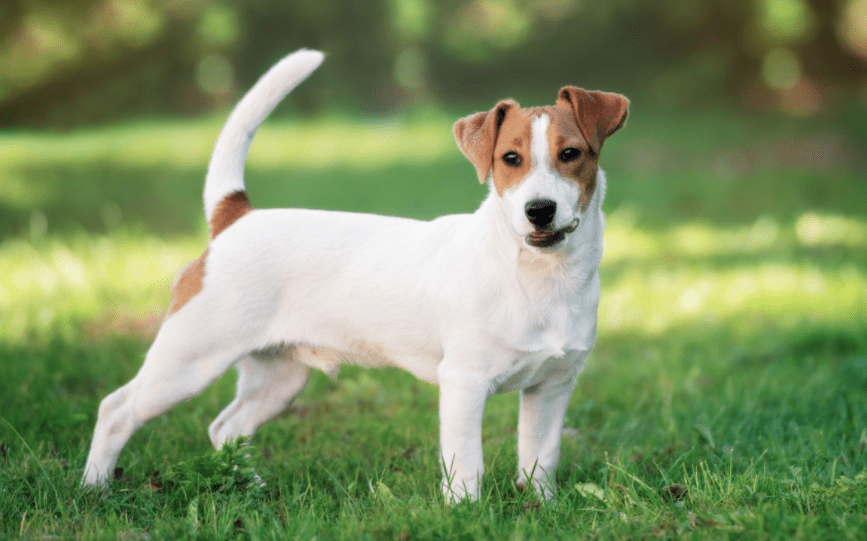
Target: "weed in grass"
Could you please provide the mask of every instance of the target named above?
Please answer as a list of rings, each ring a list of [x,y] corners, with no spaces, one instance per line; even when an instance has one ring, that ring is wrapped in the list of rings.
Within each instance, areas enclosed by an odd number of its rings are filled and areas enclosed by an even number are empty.
[[[263,483],[250,463],[252,448],[246,445],[246,438],[240,438],[234,441],[226,442],[220,450],[198,456],[189,461],[179,462],[169,467],[164,479],[159,482],[189,500],[198,497],[201,493],[222,494],[234,492],[247,493],[252,497],[260,496]]]

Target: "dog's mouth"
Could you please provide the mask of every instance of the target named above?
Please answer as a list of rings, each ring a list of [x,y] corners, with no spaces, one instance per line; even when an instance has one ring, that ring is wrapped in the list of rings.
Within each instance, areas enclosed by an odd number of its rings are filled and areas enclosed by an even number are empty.
[[[551,247],[561,242],[567,234],[574,232],[577,228],[579,223],[579,218],[575,218],[569,225],[561,229],[554,231],[547,230],[539,231],[535,231],[526,236],[526,242],[531,246],[541,248]]]

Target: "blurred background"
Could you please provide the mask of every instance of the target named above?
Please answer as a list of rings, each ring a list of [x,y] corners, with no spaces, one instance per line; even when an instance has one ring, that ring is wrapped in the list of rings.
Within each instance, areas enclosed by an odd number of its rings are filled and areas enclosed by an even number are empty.
[[[563,84],[619,92],[632,99],[628,124],[606,142],[599,161],[609,177],[598,342],[566,420],[581,436],[564,444],[564,468],[585,482],[584,472],[604,471],[610,453],[657,477],[657,463],[673,473],[707,460],[713,471],[745,471],[754,489],[753,472],[769,471],[761,493],[743,497],[744,518],[761,502],[787,501],[842,473],[854,479],[867,465],[867,0],[233,0],[3,0],[0,4],[0,359],[1,449],[9,448],[9,465],[27,440],[35,450],[32,473],[62,455],[69,488],[76,485],[100,398],[134,375],[168,305],[171,281],[179,269],[202,253],[208,240],[200,196],[211,148],[231,106],[277,59],[301,46],[325,50],[327,61],[283,103],[257,134],[247,163],[246,182],[253,206],[340,209],[430,219],[441,214],[473,211],[488,193],[454,143],[453,122],[509,96],[524,105],[551,104]],[[299,403],[333,403],[300,421],[291,414],[261,435],[266,446],[286,451],[293,473],[309,471],[285,422],[336,442],[321,448],[380,448],[381,441],[361,443],[332,411],[362,410],[356,433],[426,447],[431,472],[437,471],[435,416],[417,417],[435,411],[436,390],[396,372],[344,369],[337,381],[316,375]],[[185,458],[209,449],[203,427],[233,395],[233,375],[227,375],[179,414],[145,428],[128,457],[145,477],[171,457]],[[485,443],[498,449],[495,478],[509,479],[514,469],[515,396],[491,399]],[[775,530],[783,511],[756,520],[776,536],[811,537],[799,528],[817,507],[796,499],[792,530]],[[839,505],[818,532],[841,524],[860,532],[857,501],[841,488]],[[734,524],[716,513],[732,501],[727,491],[702,524]],[[23,508],[6,514],[9,532],[24,532]],[[52,516],[49,505],[26,516]]]
[[[198,115],[228,107],[265,69],[289,51],[302,47],[323,49],[329,56],[316,85],[304,85],[292,98],[290,108],[305,114],[329,111],[383,115],[418,107],[477,105],[510,95],[547,103],[558,86],[567,83],[616,89],[654,107],[687,107],[725,104],[751,111],[779,111],[804,118],[852,103],[867,104],[867,0],[614,0],[596,3],[583,0],[351,0],[314,2],[170,0],[6,0],[0,8],[0,110],[3,127],[71,128],[144,116]]]

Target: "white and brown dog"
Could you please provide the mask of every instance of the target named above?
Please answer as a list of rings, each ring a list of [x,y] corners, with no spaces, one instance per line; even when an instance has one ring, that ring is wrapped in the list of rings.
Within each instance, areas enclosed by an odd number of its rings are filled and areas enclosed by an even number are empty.
[[[625,123],[628,101],[621,95],[564,87],[554,106],[523,109],[509,99],[491,109],[459,120],[454,129],[458,145],[477,170],[479,182],[490,180],[490,193],[474,214],[444,216],[429,222],[365,214],[299,209],[252,210],[246,197],[243,170],[251,139],[270,111],[323,61],[322,53],[302,49],[276,63],[238,104],[218,138],[205,182],[204,205],[212,237],[205,253],[184,270],[175,284],[170,310],[136,377],[102,401],[82,483],[101,486],[110,479],[118,456],[131,435],[148,420],[198,393],[234,365],[239,371],[236,398],[209,427],[210,440],[218,447],[231,438],[253,435],[259,425],[281,412],[304,387],[312,367],[334,374],[342,362],[400,367],[438,386],[444,495],[448,501],[479,497],[483,468],[481,426],[484,406],[490,395],[520,389],[518,487],[529,483],[547,499],[553,494],[564,416],[577,378],[595,341],[600,287],[598,272],[603,246],[605,176],[597,165],[603,141]]]

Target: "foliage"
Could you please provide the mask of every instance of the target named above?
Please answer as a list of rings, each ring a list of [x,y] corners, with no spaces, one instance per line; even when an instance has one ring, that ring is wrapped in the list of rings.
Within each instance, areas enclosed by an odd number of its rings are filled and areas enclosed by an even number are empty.
[[[384,113],[437,102],[489,104],[507,94],[532,94],[533,100],[548,101],[538,90],[569,84],[618,90],[640,99],[678,107],[686,103],[732,101],[763,109],[778,108],[798,116],[810,116],[842,101],[857,99],[865,82],[867,0],[667,0],[663,1],[617,0],[602,2],[487,0],[356,0],[309,2],[246,0],[235,2],[124,0],[15,0],[0,7],[0,125],[72,127],[131,116],[179,114],[224,108],[278,58],[299,47],[323,48],[330,58],[314,80],[298,89],[292,108],[303,111],[322,109]]]

